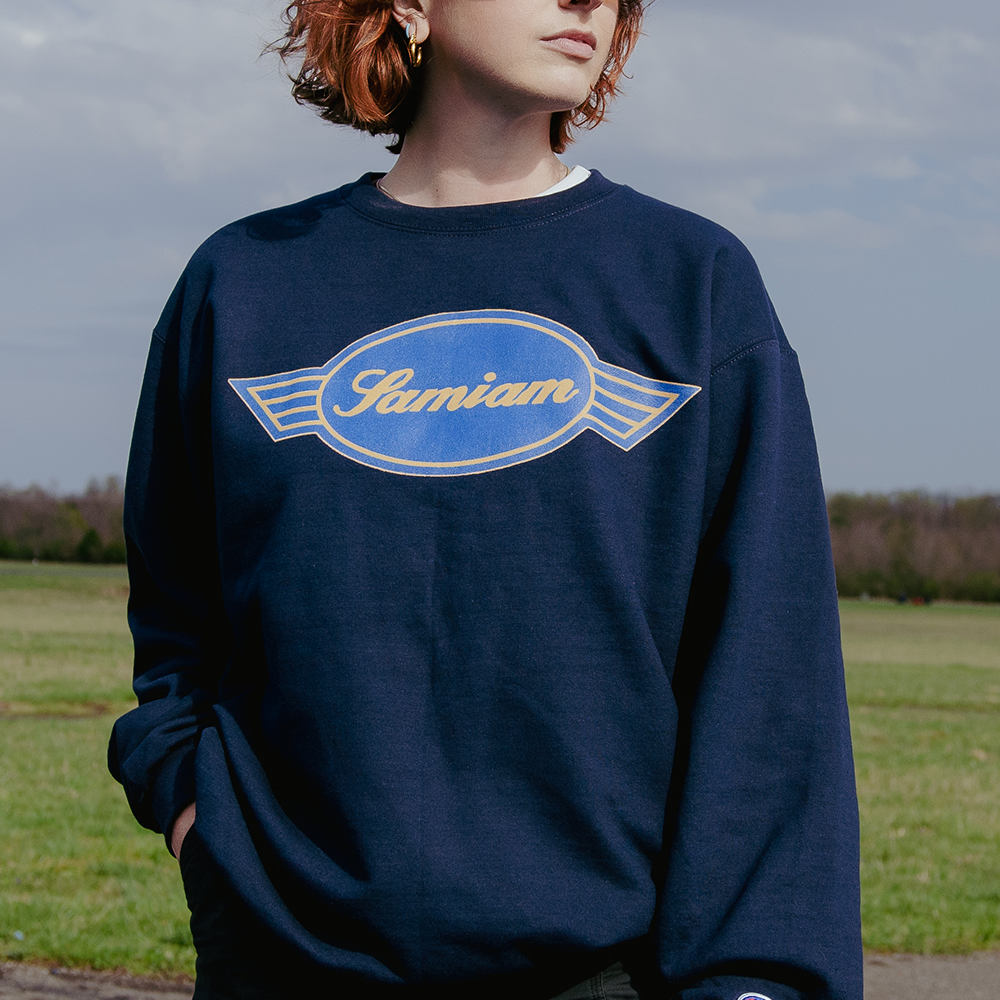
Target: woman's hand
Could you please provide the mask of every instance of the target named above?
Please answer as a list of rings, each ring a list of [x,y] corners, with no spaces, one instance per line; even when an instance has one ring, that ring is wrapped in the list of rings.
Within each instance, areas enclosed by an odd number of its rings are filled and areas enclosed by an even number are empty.
[[[170,841],[171,850],[174,856],[179,859],[182,845],[184,840],[194,823],[196,815],[196,806],[193,801],[180,813],[175,821],[171,832]]]

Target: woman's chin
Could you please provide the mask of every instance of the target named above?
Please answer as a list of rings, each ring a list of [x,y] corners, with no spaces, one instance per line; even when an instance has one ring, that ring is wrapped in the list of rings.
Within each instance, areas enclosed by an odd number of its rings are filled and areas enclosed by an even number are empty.
[[[520,90],[525,102],[535,106],[539,112],[547,112],[556,113],[576,109],[586,102],[591,92],[590,84],[582,85],[577,81],[554,81],[550,79],[543,82],[529,82]]]

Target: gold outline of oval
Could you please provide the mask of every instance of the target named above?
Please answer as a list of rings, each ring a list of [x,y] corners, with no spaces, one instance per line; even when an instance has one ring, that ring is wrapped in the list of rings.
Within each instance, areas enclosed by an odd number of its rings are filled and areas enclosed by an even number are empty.
[[[352,352],[324,377],[317,395],[318,412],[321,423],[334,438],[353,451],[384,462],[416,468],[462,468],[497,461],[515,456],[550,443],[565,433],[585,416],[594,401],[596,389],[593,366],[578,346],[562,334],[540,325],[510,318],[480,317],[430,322],[385,336]],[[330,380],[347,363],[366,351],[392,340],[429,329],[450,326],[480,324],[484,323],[521,326],[541,332],[562,342],[572,349],[583,361],[590,379],[590,393],[587,402],[569,422],[557,431],[544,438],[513,450],[486,457],[452,462],[424,462],[393,457],[369,450],[350,441],[337,432],[327,420],[322,408],[322,397]]]

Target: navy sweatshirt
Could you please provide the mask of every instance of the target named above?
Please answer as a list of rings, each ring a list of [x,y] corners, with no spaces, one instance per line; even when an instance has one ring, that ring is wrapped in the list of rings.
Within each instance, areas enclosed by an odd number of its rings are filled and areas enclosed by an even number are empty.
[[[162,832],[196,798],[198,833],[237,891],[270,928],[323,968],[408,992],[455,983],[469,997],[488,982],[570,982],[629,942],[648,962],[650,996],[721,1000],[761,991],[773,1000],[861,998],[857,812],[828,529],[810,418],[797,364],[747,250],[723,228],[593,175],[581,185],[544,199],[427,210],[390,201],[366,177],[337,191],[234,223],[207,240],[188,265],[154,333],[130,458],[125,502],[138,707],[116,722],[108,758],[140,823]]]

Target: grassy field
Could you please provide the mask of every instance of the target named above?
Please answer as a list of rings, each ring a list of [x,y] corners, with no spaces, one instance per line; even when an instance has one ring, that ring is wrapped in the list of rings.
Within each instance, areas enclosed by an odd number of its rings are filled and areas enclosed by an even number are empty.
[[[128,968],[134,972],[192,972],[194,956],[177,864],[165,849],[162,837],[141,829],[128,812],[122,791],[106,770],[106,746],[112,719],[131,706],[131,645],[123,609],[127,591],[124,570],[116,567],[58,567],[0,563],[0,957],[53,960],[62,964]]]
[[[194,959],[179,875],[160,837],[138,828],[105,765],[106,739],[114,716],[130,707],[130,644],[124,615],[125,577],[120,568],[35,566],[0,562],[0,955],[138,972],[191,973]],[[870,949],[918,952],[966,952],[1000,945],[1000,607],[946,606],[918,607],[846,600],[841,607],[861,803],[865,942]]]
[[[920,952],[961,952],[1000,947],[1000,606],[935,605],[928,607],[847,601],[842,603],[842,626],[862,818],[863,923],[866,947],[878,950]]]

